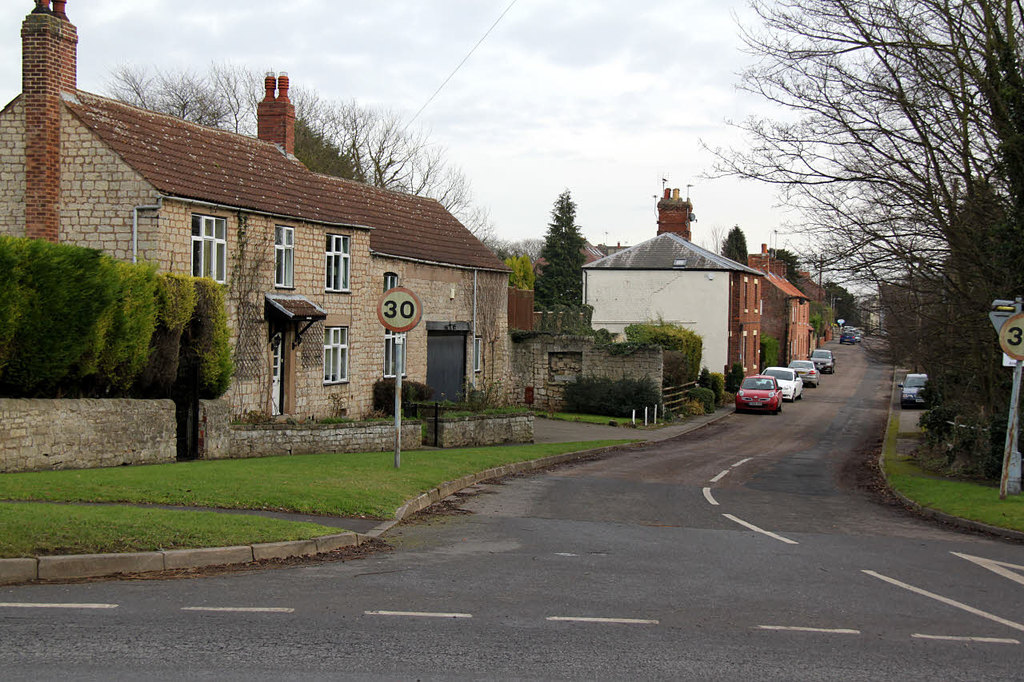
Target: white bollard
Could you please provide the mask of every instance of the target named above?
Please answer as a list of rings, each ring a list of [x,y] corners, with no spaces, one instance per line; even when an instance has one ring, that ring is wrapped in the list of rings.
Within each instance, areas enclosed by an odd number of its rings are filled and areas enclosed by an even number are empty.
[[[644,427],[648,426],[648,408],[649,407],[645,406],[644,411]]]

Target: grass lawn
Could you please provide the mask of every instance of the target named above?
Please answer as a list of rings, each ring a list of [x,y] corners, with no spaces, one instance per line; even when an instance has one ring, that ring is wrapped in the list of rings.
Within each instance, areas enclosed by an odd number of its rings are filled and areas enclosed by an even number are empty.
[[[228,508],[263,509],[345,516],[391,517],[404,502],[448,480],[504,464],[628,442],[619,440],[609,441],[545,444],[402,452],[401,469],[393,469],[394,452],[324,454],[190,462],[99,469],[0,474],[0,500],[143,503]]]
[[[23,501],[0,503],[0,557],[61,554],[118,552],[223,546],[310,538],[340,532],[337,528],[244,515],[113,506],[85,506],[33,503],[27,501],[159,504],[245,509],[264,509],[343,516],[391,517],[404,502],[444,482],[504,464],[629,442],[630,440],[604,441],[403,452],[400,469],[394,469],[394,452],[309,455],[176,463],[134,467],[0,474],[0,500]]]
[[[308,523],[291,522],[248,515],[179,511],[112,506],[80,506],[33,503],[0,503],[0,558],[46,555],[149,551],[220,546],[245,545],[253,543],[308,539],[339,532],[339,529]]]
[[[955,516],[991,525],[1020,531],[1024,531],[1024,495],[1009,496],[1004,500],[1000,500],[998,487],[980,483],[943,478],[916,465],[912,460],[897,455],[896,444],[896,430],[899,421],[891,420],[886,434],[884,467],[886,476],[891,486],[905,496],[923,506]]]

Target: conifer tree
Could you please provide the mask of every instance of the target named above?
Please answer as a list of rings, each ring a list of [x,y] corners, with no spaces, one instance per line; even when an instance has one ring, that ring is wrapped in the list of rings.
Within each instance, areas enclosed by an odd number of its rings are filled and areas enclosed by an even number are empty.
[[[541,256],[544,262],[535,283],[535,306],[539,309],[551,309],[556,306],[579,307],[582,302],[582,269],[584,258],[582,251],[585,241],[575,222],[576,205],[571,198],[569,190],[565,190],[558,198],[554,204]]]
[[[745,236],[740,227],[736,225],[728,233],[722,247],[722,255],[732,260],[744,265],[747,263],[748,249]]]

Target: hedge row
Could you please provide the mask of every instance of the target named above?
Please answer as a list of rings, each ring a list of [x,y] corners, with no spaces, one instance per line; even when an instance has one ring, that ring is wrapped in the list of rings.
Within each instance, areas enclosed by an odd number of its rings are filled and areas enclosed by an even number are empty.
[[[619,417],[629,417],[634,409],[642,410],[644,406],[661,406],[661,390],[649,376],[641,379],[613,379],[605,377],[579,377],[566,385],[564,396],[567,411],[571,412]]]
[[[673,383],[686,383],[697,380],[700,372],[703,349],[703,341],[701,336],[693,331],[677,325],[660,321],[652,323],[632,324],[626,327],[624,332],[628,341],[634,343],[659,346],[666,351],[676,351],[680,353],[678,375],[673,378]]]
[[[229,339],[222,289],[211,281],[156,273],[154,266],[127,264],[91,249],[22,238],[0,237],[0,395],[8,397],[46,397],[169,396],[172,384],[176,381],[181,356],[194,357],[200,365],[201,393],[212,398],[226,391],[232,372]]]

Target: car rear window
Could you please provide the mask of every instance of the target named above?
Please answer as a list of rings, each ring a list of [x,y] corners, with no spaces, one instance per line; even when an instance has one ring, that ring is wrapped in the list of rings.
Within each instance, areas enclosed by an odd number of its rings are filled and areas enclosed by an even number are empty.
[[[768,370],[763,373],[769,376],[772,376],[778,379],[788,380],[790,381],[794,379],[794,372],[791,370],[783,370],[780,369],[776,370]]]

